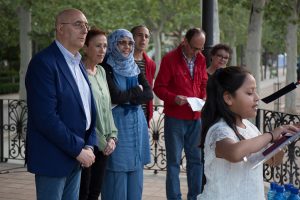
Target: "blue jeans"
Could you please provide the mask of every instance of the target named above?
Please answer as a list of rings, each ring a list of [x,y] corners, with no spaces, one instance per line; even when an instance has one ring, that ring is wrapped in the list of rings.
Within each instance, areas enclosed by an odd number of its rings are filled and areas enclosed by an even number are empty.
[[[101,199],[104,200],[142,200],[143,182],[143,167],[141,167],[141,168],[134,171],[122,172],[121,170],[121,172],[106,170],[103,187],[102,186]]]
[[[35,175],[36,190],[37,200],[77,200],[79,197],[79,189],[80,183],[81,169],[79,165],[70,173],[70,175],[66,177],[52,177],[39,175]]]
[[[180,182],[179,178],[181,157],[182,155],[182,151],[184,148],[187,163],[186,168],[188,185],[188,189],[187,200],[196,200],[198,194],[200,194],[202,186],[203,170],[203,166],[201,152],[198,146],[200,144],[201,124],[201,120],[181,120],[166,116],[165,117],[164,133],[166,150],[167,166],[166,191],[167,199],[181,200]]]

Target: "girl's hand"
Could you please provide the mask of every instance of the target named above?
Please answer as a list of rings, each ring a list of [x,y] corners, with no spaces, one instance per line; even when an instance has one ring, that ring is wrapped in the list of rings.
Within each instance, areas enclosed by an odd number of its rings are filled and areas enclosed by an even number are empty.
[[[110,138],[107,143],[105,149],[103,151],[104,155],[108,156],[109,155],[113,152],[116,146],[116,144],[113,138]]]
[[[275,141],[279,139],[280,137],[281,139],[282,134],[287,134],[285,133],[294,134],[300,131],[300,126],[299,124],[295,124],[295,125],[290,124],[288,125],[282,125],[276,128],[271,132],[273,135],[273,140]]]

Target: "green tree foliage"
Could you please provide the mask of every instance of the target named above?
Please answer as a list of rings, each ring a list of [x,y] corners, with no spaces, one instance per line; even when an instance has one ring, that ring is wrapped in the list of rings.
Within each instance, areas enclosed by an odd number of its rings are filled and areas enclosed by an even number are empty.
[[[272,53],[277,54],[281,52],[281,53],[285,51],[285,42],[284,44],[285,39],[287,24],[287,20],[291,13],[290,0],[283,1],[277,0],[272,0],[267,3],[265,9],[264,21],[263,28],[264,26],[263,32],[263,36],[262,40],[264,49],[269,52]]]
[[[19,63],[18,61],[19,59],[19,33],[18,20],[16,14],[17,8],[13,1],[0,0],[0,8],[1,6],[0,13],[1,18],[0,23],[0,32],[1,30],[0,39],[0,68],[4,65],[3,61],[12,61],[7,63],[12,67],[18,67]]]
[[[236,48],[236,63],[240,65],[241,64],[245,64],[244,51],[246,46],[247,40],[247,31],[249,22],[250,10],[250,1],[246,0],[239,0],[241,1],[233,0],[219,0],[219,12],[220,34],[220,40],[222,43],[226,43],[230,45],[233,49]]]
[[[1,9],[0,14],[2,20],[0,28],[1,32],[1,41],[2,47],[0,53],[1,59],[18,60],[18,57],[9,58],[8,54],[12,47],[17,57],[19,54],[19,39],[18,20],[17,16],[18,10],[18,6],[22,5],[30,9],[32,17],[32,31],[31,35],[33,42],[33,53],[35,53],[48,45],[55,37],[54,28],[55,15],[60,11],[66,8],[77,8],[83,11],[87,17],[91,26],[96,26],[108,32],[118,28],[124,28],[129,29],[138,24],[145,24],[152,30],[160,32],[169,32],[174,31],[181,32],[190,26],[196,26],[200,23],[199,0],[134,0],[130,1],[124,0],[90,0],[84,1],[62,0],[13,0],[9,1],[5,0],[0,0],[0,5]]]
[[[169,32],[173,33],[174,36],[177,37],[177,42],[176,40],[175,45],[179,45],[177,44],[182,41],[182,34],[186,32],[184,31],[192,27],[200,27],[201,21],[200,21],[202,13],[200,11],[200,1],[198,0],[188,0],[186,1],[179,1],[177,6],[176,4],[175,6],[175,10],[177,7],[177,12],[172,15],[173,17],[170,24],[169,22],[166,27],[166,31]]]
[[[134,6],[135,7],[135,11],[134,15],[140,17],[140,22],[148,26],[153,32],[157,32],[159,34],[163,32],[170,36],[174,38],[172,47],[164,40],[161,41],[161,44],[169,49],[174,47],[178,45],[182,39],[182,34],[184,34],[187,29],[191,27],[200,27],[200,14],[201,16],[200,8],[200,4],[199,0],[144,0],[146,1],[137,0]],[[163,54],[165,51],[163,47],[163,49]]]
[[[247,31],[250,12],[250,6],[249,1],[245,0],[238,1],[234,0],[219,0],[219,15],[220,21],[221,37],[221,41],[229,43],[232,38],[235,38],[235,42],[236,46],[243,44],[243,46],[246,42],[247,36]]]
[[[146,20],[151,19],[152,17],[158,21],[162,17],[156,15],[158,11],[164,13],[161,9],[164,7],[159,8],[158,1],[154,2],[150,1],[146,2],[137,0],[138,1],[116,0],[108,0],[100,1],[96,0],[82,1],[60,0],[49,0],[46,2],[43,0],[36,0],[29,4],[32,15],[32,32],[31,34],[34,41],[35,45],[39,46],[39,49],[45,47],[54,37],[54,25],[55,15],[60,11],[66,8],[77,8],[83,11],[87,17],[91,26],[97,26],[109,32],[117,28],[124,28],[128,29],[137,24],[147,24]],[[12,17],[8,18],[12,21],[4,22],[2,24],[9,24],[16,27],[17,22],[16,12],[13,8],[13,3],[5,3],[7,0],[0,0],[4,2],[0,4],[2,8],[4,3],[8,11]],[[14,30],[16,37],[17,39],[18,30]],[[0,14],[2,16],[9,15],[6,13]],[[18,39],[13,40],[18,44]],[[12,31],[7,31],[8,33],[12,33]],[[145,4],[149,3],[146,7]],[[170,5],[171,1],[168,2]]]
[[[1,32],[0,36],[1,46],[0,53],[1,59],[18,60],[19,51],[18,46],[19,31],[17,15],[18,13],[18,6],[22,5],[30,8],[32,15],[32,31],[31,35],[33,39],[34,53],[48,45],[54,38],[54,16],[61,10],[65,8],[79,8],[85,13],[91,25],[99,27],[109,32],[117,28],[124,28],[129,29],[133,26],[139,24],[146,24],[152,31],[164,32],[177,38],[176,44],[180,41],[185,30],[190,27],[200,25],[200,0],[134,0],[130,1],[124,0],[90,0],[84,1],[62,0],[13,0],[9,1],[5,0],[0,0],[0,14],[1,18],[0,27]],[[250,1],[246,0],[219,0],[219,11],[221,35],[221,41],[229,43],[234,37],[236,46],[243,45],[246,43],[248,20],[249,22]],[[290,0],[283,1],[279,0],[268,1],[265,12],[263,34],[263,47],[270,50],[275,49],[282,52],[284,49],[284,40],[286,21],[289,15],[291,8]]]

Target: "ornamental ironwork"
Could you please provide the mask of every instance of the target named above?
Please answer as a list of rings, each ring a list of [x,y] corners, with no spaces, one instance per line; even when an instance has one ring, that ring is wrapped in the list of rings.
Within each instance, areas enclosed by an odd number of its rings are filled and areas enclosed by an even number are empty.
[[[295,186],[300,187],[300,168],[299,170],[300,162],[300,144],[299,139],[293,142],[284,149],[284,156],[282,164],[275,166],[271,166],[267,164],[264,164],[263,169],[264,180],[268,182],[276,182],[280,184],[291,183]],[[262,132],[267,132],[273,130],[274,128],[284,124],[295,124],[300,122],[300,116],[298,115],[284,113],[280,112],[276,112],[267,110],[258,110],[256,122],[257,127],[260,127]]]
[[[1,142],[0,146],[1,148],[0,152],[1,154],[0,161],[7,161],[8,159],[19,160],[25,160],[25,141],[26,137],[27,117],[27,106],[25,100],[8,100],[0,99],[0,112],[1,110],[0,125],[1,128],[0,133]]]
[[[153,117],[150,122],[149,133],[150,140],[151,154],[151,163],[145,166],[145,169],[154,170],[155,175],[158,171],[162,171],[166,170],[167,161],[166,158],[166,152],[164,138],[164,119],[163,106],[159,105],[155,105],[154,110]],[[183,154],[181,160],[181,170],[184,171],[186,170],[186,159],[184,153]]]
[[[0,162],[6,162],[10,159],[19,160],[25,160],[26,129],[27,123],[27,106],[25,101],[21,100],[14,100],[0,99]],[[300,143],[298,139],[283,150],[285,154],[282,164],[274,167],[264,163],[263,172],[264,180],[268,182],[276,182],[280,184],[291,183],[299,188],[300,188]],[[151,148],[151,163],[145,166],[145,169],[152,170],[156,173],[166,170],[166,166],[167,164],[164,138],[164,119],[163,106],[155,105],[154,110],[153,118],[150,122],[149,132],[149,136]],[[284,124],[294,124],[300,122],[300,116],[298,115],[259,109],[257,115],[255,124],[259,128],[261,132],[266,132],[274,129],[274,128]],[[181,162],[181,171],[186,172],[186,159],[183,152]]]

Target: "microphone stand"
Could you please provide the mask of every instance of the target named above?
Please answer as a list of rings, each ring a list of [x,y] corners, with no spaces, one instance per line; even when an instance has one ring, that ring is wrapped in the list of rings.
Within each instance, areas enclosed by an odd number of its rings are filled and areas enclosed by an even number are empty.
[[[284,87],[272,94],[262,99],[261,100],[265,103],[267,104],[277,99],[291,91],[297,88],[297,84],[298,86],[300,83],[298,82],[294,82],[296,83],[291,83],[288,85]]]

